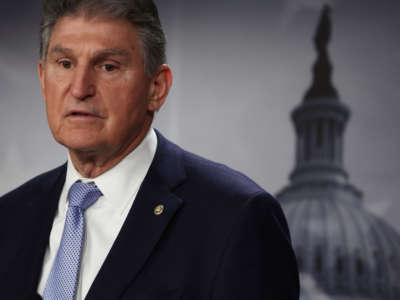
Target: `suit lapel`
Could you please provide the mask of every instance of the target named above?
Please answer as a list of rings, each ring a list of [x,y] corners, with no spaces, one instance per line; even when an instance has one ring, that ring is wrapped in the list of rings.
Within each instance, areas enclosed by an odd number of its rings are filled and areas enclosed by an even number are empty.
[[[86,300],[105,299],[118,299],[128,285],[135,279],[162,235],[165,229],[183,202],[171,190],[184,180],[185,176],[181,155],[181,149],[169,142],[157,132],[158,144],[155,157],[122,228],[115,242],[88,293]],[[162,213],[157,215],[154,211],[158,205],[163,205],[164,209]]]

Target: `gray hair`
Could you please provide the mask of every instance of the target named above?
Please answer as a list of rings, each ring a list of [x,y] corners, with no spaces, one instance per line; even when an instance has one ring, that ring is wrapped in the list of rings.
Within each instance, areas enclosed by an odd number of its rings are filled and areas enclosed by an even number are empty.
[[[141,50],[144,61],[144,67],[146,74],[150,77],[155,73],[159,66],[166,62],[166,39],[161,24],[156,6],[152,0],[42,0],[42,16],[40,28],[40,58],[45,63],[52,31],[58,20],[63,17],[83,14],[86,17],[93,17],[99,15],[105,15],[114,18],[127,20],[136,28],[141,44]]]

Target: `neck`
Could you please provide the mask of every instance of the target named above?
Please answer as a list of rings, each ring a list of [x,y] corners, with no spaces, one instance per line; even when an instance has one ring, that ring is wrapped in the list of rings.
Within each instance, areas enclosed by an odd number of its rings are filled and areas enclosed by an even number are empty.
[[[99,176],[112,168],[116,165],[125,157],[135,149],[143,140],[146,136],[150,127],[143,130],[136,136],[126,145],[122,145],[116,150],[108,152],[104,151],[81,151],[77,150],[69,149],[69,153],[73,164],[75,168],[80,174],[83,178],[94,178]]]

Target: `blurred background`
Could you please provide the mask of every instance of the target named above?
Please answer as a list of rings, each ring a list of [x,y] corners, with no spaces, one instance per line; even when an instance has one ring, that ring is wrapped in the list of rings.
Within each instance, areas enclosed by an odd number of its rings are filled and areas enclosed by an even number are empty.
[[[172,140],[186,149],[241,171],[280,199],[288,216],[295,247],[299,246],[302,273],[303,299],[399,299],[400,274],[390,266],[400,267],[399,255],[400,207],[400,88],[400,2],[396,0],[268,0],[227,1],[159,0],[157,4],[168,39],[168,59],[174,74],[174,85],[166,104],[156,118],[155,127]],[[66,161],[66,151],[54,142],[48,129],[36,69],[39,49],[38,26],[40,19],[40,6],[36,1],[22,0],[17,2],[5,1],[0,2],[0,170],[0,196],[30,178]],[[352,112],[342,134],[343,160],[340,166],[349,175],[343,177],[338,188],[353,187],[353,199],[337,200],[335,190],[314,193],[312,186],[300,195],[297,204],[284,193],[294,184],[288,177],[298,166],[296,159],[296,133],[291,118],[292,111],[301,104],[314,79],[312,69],[318,55],[313,41],[325,3],[331,6],[330,18],[332,25],[331,41],[326,46],[332,66],[332,85],[336,88],[338,101]],[[324,223],[323,208],[291,208],[309,200],[303,198],[312,197],[322,203],[324,197],[348,204],[337,209],[337,216]],[[344,242],[335,248],[327,246],[338,230]],[[290,211],[296,211],[306,220],[319,220],[303,224],[293,220]],[[333,236],[318,244],[321,232]],[[299,240],[305,233],[310,241],[302,245]],[[345,215],[348,210],[356,211],[355,216]],[[339,229],[332,227],[335,222],[342,225]],[[315,181],[315,189],[323,187]],[[299,227],[302,233],[295,233]]]

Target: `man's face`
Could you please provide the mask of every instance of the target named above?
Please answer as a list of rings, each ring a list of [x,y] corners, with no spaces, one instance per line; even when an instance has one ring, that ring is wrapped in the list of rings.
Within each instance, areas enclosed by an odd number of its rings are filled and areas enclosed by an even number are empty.
[[[161,107],[162,102],[154,102],[157,92],[156,81],[145,74],[139,39],[136,33],[136,29],[128,21],[105,18],[95,18],[89,19],[79,16],[64,17],[57,22],[52,32],[45,65],[39,61],[39,75],[46,104],[47,116],[50,128],[56,140],[72,151],[100,153],[111,156],[120,154],[146,132],[151,124],[154,111]]]

